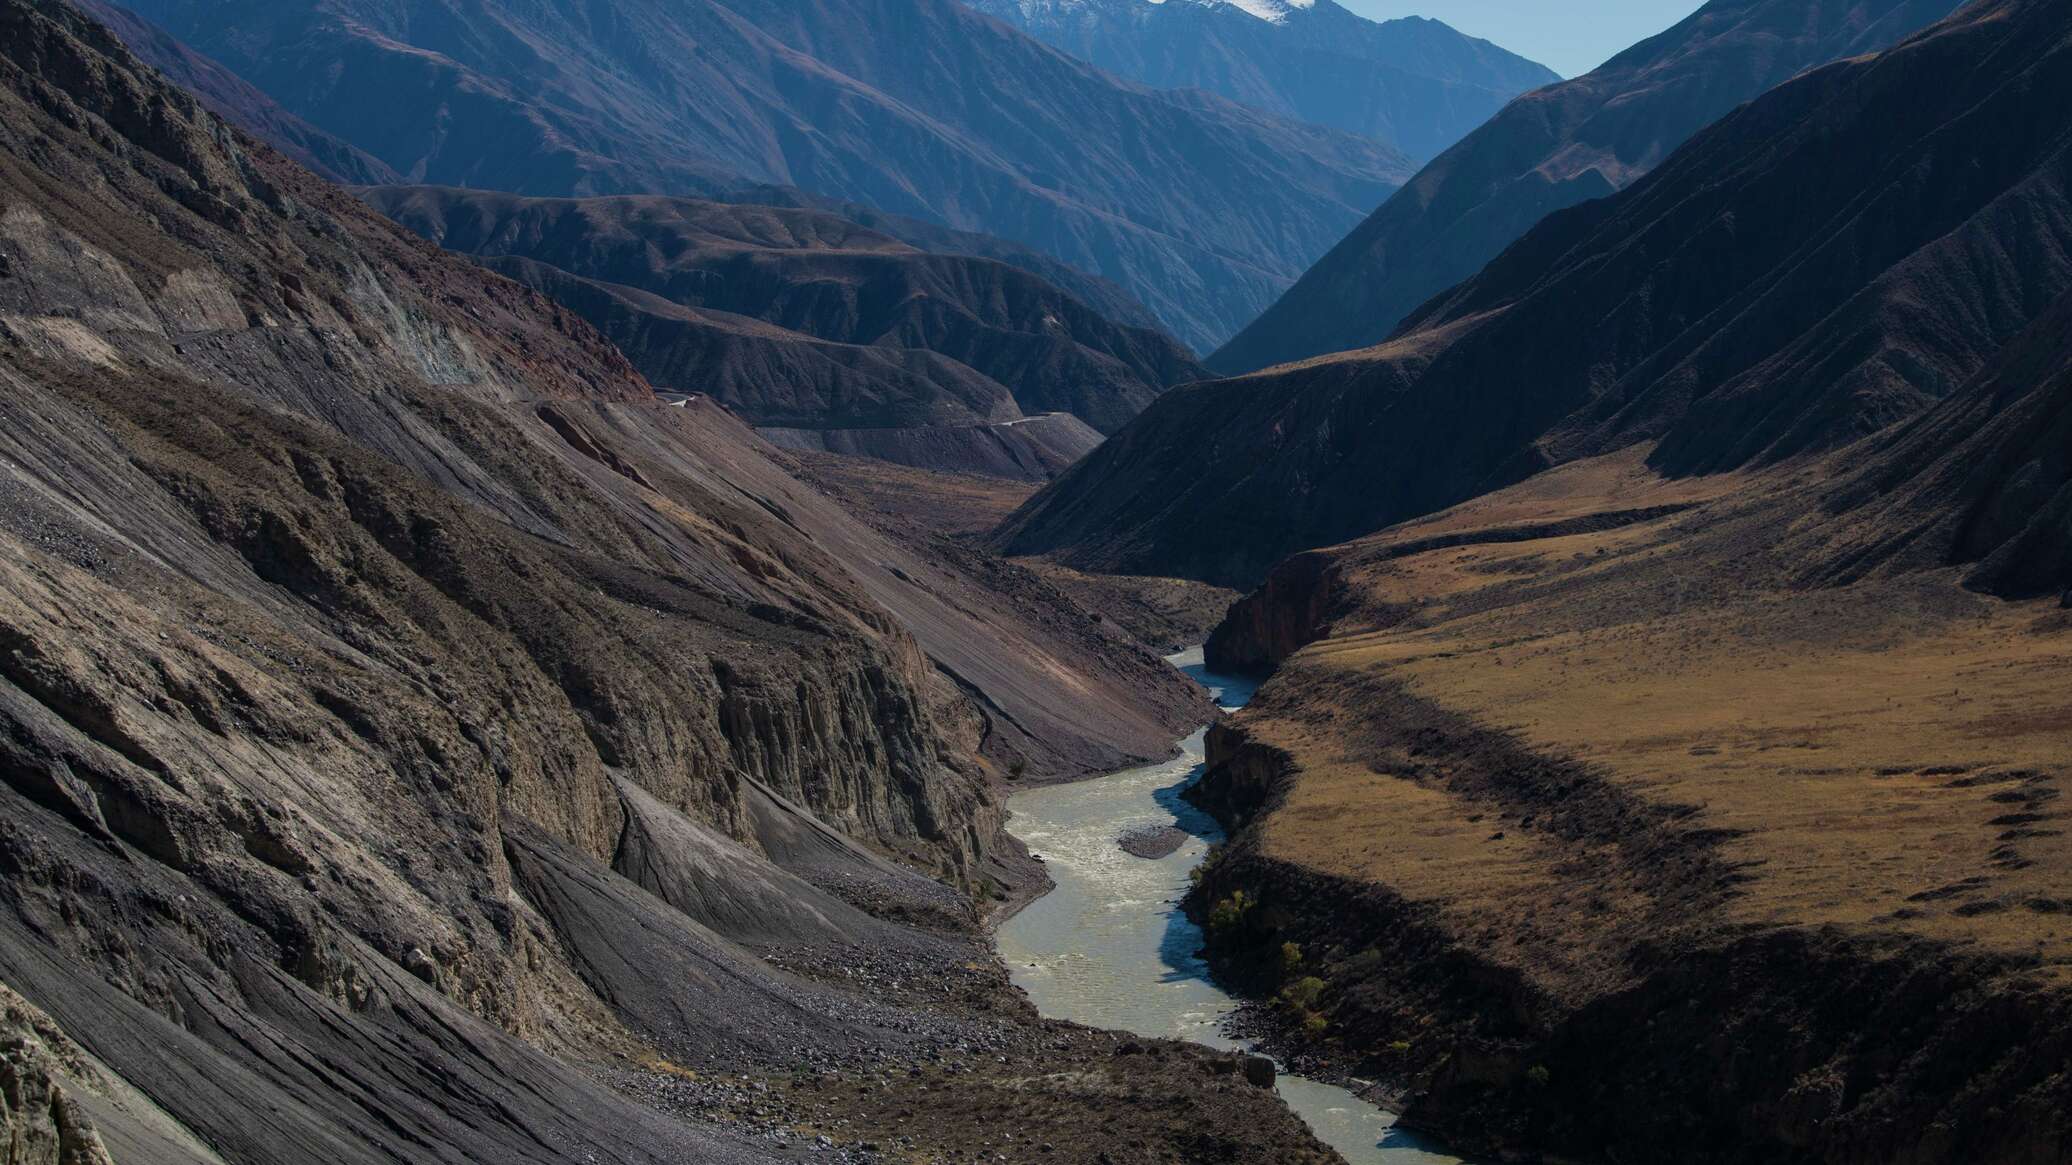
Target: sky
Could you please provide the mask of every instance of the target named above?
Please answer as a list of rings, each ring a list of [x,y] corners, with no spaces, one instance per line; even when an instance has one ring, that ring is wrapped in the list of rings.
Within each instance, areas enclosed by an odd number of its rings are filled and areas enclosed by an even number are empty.
[[[1566,76],[1581,75],[1632,44],[1665,29],[1701,6],[1701,0],[1338,0],[1346,8],[1377,19],[1413,15],[1437,18],[1465,33],[1493,41],[1504,48],[1537,61]]]

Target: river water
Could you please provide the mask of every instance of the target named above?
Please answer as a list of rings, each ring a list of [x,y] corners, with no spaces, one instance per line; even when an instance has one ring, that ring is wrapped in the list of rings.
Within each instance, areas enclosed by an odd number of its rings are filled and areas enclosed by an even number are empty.
[[[1238,1002],[1212,982],[1200,957],[1201,931],[1178,909],[1192,870],[1223,833],[1215,820],[1178,797],[1201,772],[1204,731],[1182,741],[1183,754],[1173,760],[1084,782],[1025,791],[1011,798],[1009,830],[1045,861],[1056,888],[1001,926],[995,941],[1016,982],[1045,1016],[1154,1037],[1185,1039],[1225,1050],[1243,1046],[1220,1031]],[[1457,1159],[1431,1150],[1394,1126],[1391,1114],[1335,1086],[1283,1074],[1276,1085],[1285,1102],[1352,1165],[1440,1165]],[[1245,680],[1209,674],[1198,649],[1170,658],[1228,710],[1243,706],[1255,686]],[[1135,857],[1121,850],[1117,838],[1134,828],[1174,824],[1190,835],[1178,851],[1158,861]]]

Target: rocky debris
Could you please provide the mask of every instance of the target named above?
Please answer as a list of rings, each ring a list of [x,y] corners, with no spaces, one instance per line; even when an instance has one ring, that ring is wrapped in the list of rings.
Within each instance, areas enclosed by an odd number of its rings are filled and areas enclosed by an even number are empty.
[[[66,1038],[49,1017],[0,984],[0,1151],[0,1159],[11,1165],[113,1165],[113,1160],[81,1099],[91,1091],[108,1085],[83,1051]]]
[[[1248,1083],[1260,1088],[1272,1088],[1277,1078],[1277,1066],[1271,1058],[1263,1055],[1247,1055],[1243,1062],[1243,1073]]]
[[[979,755],[985,716],[1024,723],[1033,741],[1099,707],[1107,736],[1055,735],[1088,760],[1171,739],[1156,713],[1116,719],[1112,695],[1067,694],[1031,625],[1002,631],[945,596],[908,552],[788,475],[746,427],[706,400],[670,408],[589,325],[539,295],[429,246],[223,124],[63,3],[0,0],[0,501],[0,573],[0,979],[50,1019],[15,1060],[39,1139],[91,1153],[75,1101],[118,1158],[175,1162],[463,1162],[744,1165],[785,1158],[768,1144],[635,1103],[595,1080],[591,1065],[664,1057],[705,1070],[858,1072],[963,1044],[1039,1079],[1073,1071],[1070,1040],[1000,1034],[1037,1026],[979,942],[972,902],[1002,817]],[[730,934],[821,948],[775,967]],[[1247,1124],[1301,1140],[1285,1110],[1257,1107]],[[1031,1111],[1087,1116],[1062,1086]],[[70,1062],[53,1031],[94,1052],[93,1065]],[[923,926],[872,918],[857,902],[906,912]]]
[[[1155,860],[1172,855],[1182,847],[1190,836],[1186,831],[1171,825],[1146,825],[1127,831],[1118,838],[1118,845],[1125,852],[1142,859]]]

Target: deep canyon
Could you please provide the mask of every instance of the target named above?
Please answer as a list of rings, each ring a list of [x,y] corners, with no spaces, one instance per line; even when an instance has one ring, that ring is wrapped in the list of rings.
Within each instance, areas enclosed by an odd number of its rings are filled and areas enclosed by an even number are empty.
[[[2072,1156],[2072,324],[2072,7],[2059,0],[1718,0],[1575,79],[1428,18],[1376,22],[1318,0],[0,0],[0,1165],[846,1164],[1431,1165],[1454,1161],[1812,1165],[2061,1165]]]

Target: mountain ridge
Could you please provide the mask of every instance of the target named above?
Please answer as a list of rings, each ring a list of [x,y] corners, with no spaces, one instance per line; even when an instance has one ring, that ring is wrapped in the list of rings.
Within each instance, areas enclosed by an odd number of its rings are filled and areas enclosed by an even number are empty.
[[[1281,555],[1343,541],[1523,479],[1549,466],[1647,441],[1659,442],[1652,464],[1670,473],[1709,473],[1826,451],[1917,413],[1952,390],[2055,300],[2072,274],[2071,228],[2062,211],[2069,144],[2050,95],[2063,60],[2043,44],[2006,78],[1980,64],[2010,21],[1959,17],[1883,53],[1826,66],[1772,91],[1709,128],[1624,193],[1551,215],[1475,277],[1432,303],[1391,343],[1172,393],[1024,508],[1000,535],[1018,553],[1064,553],[1068,562],[1252,583]],[[2006,149],[1981,153],[1964,135],[1999,138]],[[1867,108],[1885,117],[1881,135],[1864,128]],[[1933,97],[1909,89],[1917,77],[1935,77]],[[2021,120],[1996,124],[1988,108]]]
[[[966,0],[973,6],[1101,68],[1158,88],[1201,88],[1261,110],[1356,133],[1397,146],[1414,158],[1426,161],[1473,130],[1519,93],[1560,80],[1554,72],[1489,43],[1462,35],[1438,21],[1415,17],[1376,23],[1327,0],[1270,9],[1214,0]]]
[[[637,192],[705,196],[774,183],[954,228],[1002,236],[1124,285],[1184,342],[1203,350],[1231,334],[1410,172],[1406,161],[1385,147],[1342,133],[1274,118],[1204,94],[1164,94],[1112,78],[948,0],[818,0],[804,5],[736,0],[628,0],[606,13],[574,0],[470,15],[457,0],[403,13],[371,0],[301,0],[229,10],[201,0],[136,0],[135,11],[267,93],[289,111],[377,157],[412,183],[484,187],[548,197]]]
[[[1068,412],[1103,432],[1117,429],[1168,385],[1200,377],[1201,371],[1184,349],[1158,333],[1117,326],[1053,286],[995,260],[931,254],[829,214],[636,195],[560,201],[426,186],[360,189],[374,208],[444,248],[468,255],[563,301],[601,328],[659,389],[712,395],[754,425],[818,430],[889,428],[1004,422],[1049,412]]]
[[[1733,108],[1808,68],[1889,45],[1957,8],[1955,0],[1714,0],[1678,25],[1621,53],[1586,76],[1548,87],[1511,104],[1425,168],[1304,275],[1281,299],[1207,360],[1218,371],[1235,374],[1384,342],[1426,301],[1471,276],[1550,213],[1615,193],[1646,173],[1694,134]]]

